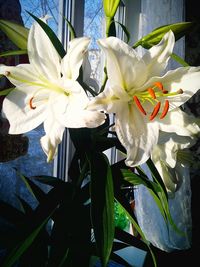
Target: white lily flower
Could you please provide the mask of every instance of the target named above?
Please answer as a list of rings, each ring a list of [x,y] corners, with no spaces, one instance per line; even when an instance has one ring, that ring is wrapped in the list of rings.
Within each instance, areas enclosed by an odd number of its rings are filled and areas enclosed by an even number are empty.
[[[6,97],[4,101],[2,110],[4,115],[8,120],[10,124],[9,134],[18,134],[25,133],[37,127],[43,122],[46,135],[41,138],[41,144],[44,151],[47,155],[47,161],[52,160],[56,153],[58,144],[61,142],[65,127],[71,128],[90,127],[96,127],[102,124],[105,119],[105,115],[99,112],[86,110],[85,108],[89,100],[84,90],[76,80],[79,75],[79,70],[81,65],[90,40],[85,37],[75,39],[71,41],[66,55],[61,59],[51,42],[49,38],[38,23],[34,23],[30,30],[28,41],[28,54],[30,64],[22,64],[15,66],[10,66],[0,65],[0,74],[5,75],[16,88],[10,93]]]
[[[149,49],[142,58],[137,55],[136,51],[119,39],[115,37],[111,37],[99,40],[98,42],[100,46],[106,54],[106,64],[109,84],[102,93],[101,93],[90,102],[88,109],[99,109],[109,113],[115,113],[115,126],[116,132],[121,143],[126,148],[127,154],[126,165],[133,167],[142,164],[150,157],[151,152],[158,141],[159,130],[165,130],[169,126],[168,130],[174,132],[179,132],[178,134],[185,135],[185,133],[181,134],[178,127],[170,122],[171,117],[170,114],[173,109],[180,106],[190,98],[200,87],[200,67],[181,67],[174,70],[168,71],[165,75],[161,76],[166,67],[174,46],[175,40],[173,32],[169,31],[163,38],[159,44]],[[174,116],[173,120],[178,119]]]
[[[159,137],[158,144],[154,146],[151,156],[152,160],[154,163],[162,178],[165,185],[167,191],[170,197],[174,197],[175,193],[180,187],[183,181],[182,180],[184,176],[183,174],[186,167],[189,167],[193,159],[191,152],[189,149],[191,147],[196,143],[197,137],[200,133],[200,129],[198,125],[197,125],[193,116],[190,116],[183,112],[177,109],[171,112],[171,115],[174,115],[175,118],[177,113],[183,117],[179,117],[176,127],[179,128],[180,133],[184,133],[188,136],[183,136],[173,133],[160,131]]]

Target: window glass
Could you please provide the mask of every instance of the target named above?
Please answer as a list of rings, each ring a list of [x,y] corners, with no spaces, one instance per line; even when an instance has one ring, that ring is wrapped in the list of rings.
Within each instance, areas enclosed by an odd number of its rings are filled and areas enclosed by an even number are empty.
[[[104,14],[103,9],[102,0],[90,1],[92,0],[85,0],[84,13],[84,36],[87,36],[91,38],[91,43],[89,49],[89,59],[91,66],[92,71],[91,72],[91,78],[95,79],[99,86],[102,79],[102,73],[103,68],[100,55],[100,49],[96,41],[101,38],[104,37],[105,33],[104,20]]]
[[[43,17],[46,15],[50,16],[50,19],[48,20],[48,24],[57,34],[58,28],[58,12],[59,0],[20,0],[21,8],[21,15],[25,26],[29,28],[30,28],[31,24],[32,24],[33,20],[29,14],[28,15],[27,11],[38,17]]]

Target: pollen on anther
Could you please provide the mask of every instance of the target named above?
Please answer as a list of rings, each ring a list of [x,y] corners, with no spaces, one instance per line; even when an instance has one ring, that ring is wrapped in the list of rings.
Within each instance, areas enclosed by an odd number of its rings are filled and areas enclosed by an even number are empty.
[[[34,107],[33,105],[33,101],[34,97],[31,97],[30,101],[29,99],[29,105],[31,109],[36,109],[35,105]]]
[[[176,92],[179,94],[183,94],[183,90],[181,88]]]
[[[137,96],[133,96],[134,101],[136,104],[136,105],[141,112],[145,115],[146,115],[146,112],[142,106],[142,105],[139,100]]]
[[[163,110],[161,114],[160,119],[162,119],[167,115],[169,108],[169,101],[167,100],[166,99],[165,104]]]
[[[151,114],[149,119],[152,120],[155,118],[159,111],[160,110],[161,102],[158,102],[154,108],[153,112]]]
[[[151,88],[148,88],[148,91],[150,95],[153,99],[156,99],[155,91]]]
[[[159,89],[163,90],[163,86],[161,82],[156,82],[153,84],[159,88]]]

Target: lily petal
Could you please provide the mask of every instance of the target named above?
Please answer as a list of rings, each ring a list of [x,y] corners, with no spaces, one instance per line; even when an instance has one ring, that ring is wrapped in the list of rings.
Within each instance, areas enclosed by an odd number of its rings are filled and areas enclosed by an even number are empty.
[[[151,123],[147,124],[143,116],[139,112],[139,111],[132,106],[128,109],[124,104],[121,108],[116,115],[116,132],[120,141],[127,151],[127,155],[126,164],[128,166],[134,167],[135,166],[140,165],[147,161],[153,148],[157,142],[159,133],[158,125],[155,123]]]
[[[176,92],[181,89],[183,90],[183,94],[171,97],[170,102],[170,109],[172,109],[180,106],[183,104],[193,96],[200,88],[200,67],[181,67],[175,70],[168,71],[160,80],[165,88],[167,89],[169,93]]]
[[[67,53],[65,56],[62,60],[61,66],[62,70],[62,74],[64,75],[64,78],[75,80],[78,78],[79,74],[79,70],[81,66],[86,52],[89,44],[90,43],[90,39],[86,37],[79,37],[81,38],[76,38],[71,41],[70,41]]]
[[[120,87],[116,86],[112,87],[111,86],[107,86],[102,93],[90,100],[90,102],[88,102],[87,109],[90,110],[99,110],[104,111],[108,113],[115,113],[119,110],[121,105],[124,101],[125,104],[127,104],[127,102],[131,100],[130,96],[124,91],[122,91]]]
[[[34,83],[37,87],[38,84],[41,88],[41,82],[38,75],[35,71],[33,67],[29,64],[21,64],[17,66],[12,66],[0,65],[0,74],[5,75],[10,82],[16,86],[19,87],[24,84],[26,84],[26,86],[28,86]]]
[[[60,76],[61,69],[60,68],[60,57],[49,38],[45,32],[40,25],[36,22],[35,22],[30,29],[29,35],[28,38],[28,55],[30,63],[35,69],[38,73],[39,74],[44,76],[51,81],[53,81],[59,78]]]
[[[40,141],[41,145],[43,150],[47,156],[47,162],[50,162],[55,156],[57,152],[58,145],[61,143],[65,127],[58,122],[52,117],[49,116],[45,121],[44,124],[44,130],[45,128],[46,135],[41,138]]]
[[[115,37],[109,37],[107,38],[98,40],[98,43],[105,53],[106,57],[106,63],[109,80],[111,86],[118,86],[128,91],[132,88],[137,86],[141,86],[145,82],[147,77],[146,66],[142,59],[138,56],[134,49],[133,49],[128,45],[126,43]]]
[[[182,111],[178,108],[176,108],[168,113],[166,117],[161,121],[163,122],[159,124],[160,126],[160,130],[164,131],[165,132],[174,132],[178,135],[183,136],[193,136],[199,133],[200,131],[200,127],[196,124],[195,119],[192,115],[189,115]]]
[[[170,29],[170,31],[166,33],[160,43],[152,47],[151,49],[147,50],[142,59],[144,59],[143,60],[147,66],[149,76],[148,77],[156,76],[160,75],[163,70],[165,70],[173,50],[175,42],[175,38],[173,33]]]
[[[46,108],[47,91],[41,91],[37,102],[37,106],[34,110],[30,106],[30,101],[33,96],[37,91],[36,89],[28,90],[31,88],[22,87],[19,89],[15,88],[12,92],[7,95],[3,102],[3,106],[2,108],[3,114],[8,120],[10,124],[9,133],[12,134],[19,134],[24,133],[30,131],[38,126],[43,122],[47,115]]]

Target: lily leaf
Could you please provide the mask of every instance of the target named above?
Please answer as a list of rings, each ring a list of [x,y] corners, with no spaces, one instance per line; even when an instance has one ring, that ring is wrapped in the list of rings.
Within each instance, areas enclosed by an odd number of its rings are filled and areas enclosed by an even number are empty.
[[[145,243],[149,250],[152,258],[153,264],[154,262],[154,267],[157,267],[157,264],[155,256],[151,248],[150,244],[146,239],[142,231],[134,217],[132,212],[129,211],[131,210],[127,210],[124,206],[122,202],[121,204],[121,200],[120,202],[119,199],[116,199],[116,200],[121,207],[123,209],[130,221],[133,225],[137,231],[140,235],[142,239],[143,242]]]
[[[114,22],[118,24],[119,24],[123,30],[126,36],[127,40],[126,42],[129,43],[130,38],[130,34],[127,28],[121,23],[117,21]]]
[[[23,50],[26,50],[27,48],[27,42],[29,30],[25,27],[17,23],[16,23],[1,19],[0,22],[0,28],[8,37],[16,46]]]
[[[33,176],[32,178],[36,180],[41,183],[55,187],[54,186],[62,185],[63,184],[64,186],[65,182],[58,178],[50,176],[46,176],[44,175],[42,176]]]
[[[175,36],[175,40],[177,41],[178,40],[188,33],[194,25],[194,22],[179,22],[179,23],[164,25],[155,29],[150,33],[142,38],[133,45],[133,48],[135,48],[139,46],[140,45],[145,48],[148,49],[155,45],[159,43],[165,34],[170,30],[172,30]]]
[[[71,40],[77,37],[76,34],[74,27],[72,25],[69,20],[66,20],[68,19],[64,17],[64,18],[66,21],[69,28],[70,34],[71,34],[70,39]]]
[[[96,242],[99,254],[103,267],[106,267],[109,260],[110,255],[112,251],[112,246],[114,238],[114,229],[115,231],[114,222],[114,195],[113,186],[112,175],[109,163],[106,157],[103,153],[95,153],[90,160],[91,166],[91,215],[94,232]]]
[[[18,174],[25,184],[27,188],[34,198],[38,200],[40,202],[45,196],[45,194],[43,190],[37,185],[28,178],[22,174],[18,172],[17,172]]]
[[[62,44],[52,29],[43,21],[35,16],[31,13],[27,11],[30,16],[34,18],[43,29],[51,41],[61,58],[63,58],[65,56],[66,52]]]
[[[21,222],[25,219],[25,217],[24,213],[19,210],[11,205],[1,200],[0,201],[0,214],[1,218],[5,219],[5,220],[14,225],[15,225]]]
[[[150,181],[150,180],[143,177],[143,178],[134,173],[129,170],[122,170],[123,175],[125,180],[134,185],[143,185],[147,188],[154,199],[159,208],[160,211],[166,223],[167,223],[167,220],[165,210],[163,207],[163,204],[159,197],[160,195],[161,190],[159,186],[154,182]]]
[[[34,231],[19,244],[14,248],[6,258],[2,265],[2,267],[12,267],[13,265],[21,256],[33,242],[40,232],[47,222],[51,216],[52,214],[50,214]],[[51,212],[53,213],[55,211]]]
[[[21,50],[13,50],[0,53],[0,57],[6,57],[11,56],[22,55],[27,54],[27,50],[25,49]]]
[[[15,88],[10,88],[0,91],[0,96],[3,96],[8,94]]]

